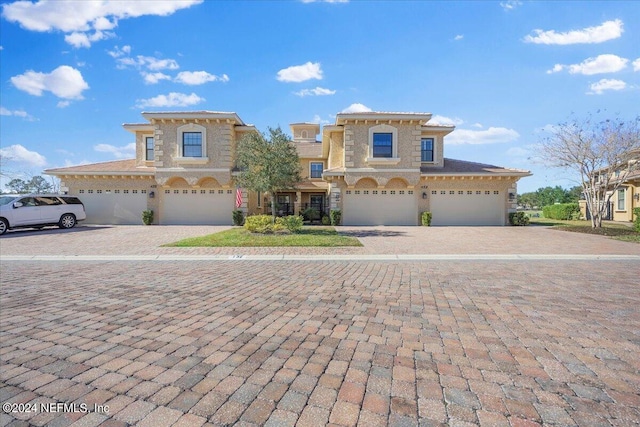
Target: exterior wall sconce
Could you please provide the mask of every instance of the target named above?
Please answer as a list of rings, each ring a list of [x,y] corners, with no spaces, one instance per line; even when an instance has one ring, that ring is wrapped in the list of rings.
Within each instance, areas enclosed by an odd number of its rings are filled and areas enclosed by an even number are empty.
[[[153,191],[149,192],[149,198],[151,198],[151,199],[155,197],[155,193],[156,192]]]
[[[335,200],[336,202],[340,201],[340,195],[339,193],[335,193]]]
[[[515,193],[511,193],[510,191],[509,195],[509,199],[512,200],[516,199],[516,197]]]
[[[640,200],[640,193],[636,193],[635,195],[634,193],[634,198],[637,202],[638,201]]]
[[[427,199],[427,197],[428,197],[426,192],[423,192],[422,195],[422,199]]]

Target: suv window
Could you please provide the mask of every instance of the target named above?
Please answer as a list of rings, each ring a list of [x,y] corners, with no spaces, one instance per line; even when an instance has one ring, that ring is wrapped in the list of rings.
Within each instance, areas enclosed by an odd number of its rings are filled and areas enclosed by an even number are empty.
[[[0,196],[0,205],[3,205],[8,204],[14,201],[19,197],[17,196]]]
[[[27,207],[33,207],[37,206],[37,202],[35,198],[31,197],[25,197],[20,199],[19,198],[18,202],[22,203],[22,206]]]
[[[39,206],[47,206],[60,205],[63,203],[56,197],[37,197],[36,199]]]
[[[77,197],[67,196],[62,196],[61,199],[67,204],[82,204],[82,202]]]

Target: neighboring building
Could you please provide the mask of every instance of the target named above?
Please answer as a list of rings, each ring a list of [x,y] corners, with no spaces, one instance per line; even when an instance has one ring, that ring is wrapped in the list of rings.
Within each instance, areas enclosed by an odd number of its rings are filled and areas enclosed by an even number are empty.
[[[640,153],[636,152],[631,156],[631,171],[624,166],[613,172],[609,178],[608,185],[609,191],[607,191],[606,196],[611,196],[609,205],[605,211],[603,219],[624,222],[630,222],[634,220],[634,216],[633,212],[634,208],[640,208],[640,170],[636,166],[640,159]],[[586,200],[580,200],[580,211],[583,218],[590,219],[590,213],[587,206]],[[595,180],[603,186],[606,180],[601,176],[597,176]],[[613,191],[613,187],[620,182],[620,186]]]
[[[432,211],[432,225],[508,225],[508,213],[516,210],[516,181],[531,174],[527,171],[444,158],[444,138],[454,130],[453,126],[430,125],[431,113],[338,113],[334,125],[323,126],[321,142],[316,140],[321,127],[314,123],[295,123],[290,125],[301,162],[303,181],[293,191],[277,194],[278,215],[297,214],[310,207],[326,213],[331,209],[341,209],[344,225],[418,225],[421,212]],[[234,183],[236,144],[245,133],[257,131],[254,126],[245,124],[236,113],[199,111],[195,112],[161,112],[141,113],[148,123],[122,125],[136,136],[136,159],[45,170],[46,174],[60,177],[62,191],[79,196],[87,206],[87,222],[111,224],[140,224],[142,210],[153,209],[156,224],[232,224],[231,213],[236,207],[236,187]],[[248,214],[270,213],[267,195],[242,190],[242,209]]]

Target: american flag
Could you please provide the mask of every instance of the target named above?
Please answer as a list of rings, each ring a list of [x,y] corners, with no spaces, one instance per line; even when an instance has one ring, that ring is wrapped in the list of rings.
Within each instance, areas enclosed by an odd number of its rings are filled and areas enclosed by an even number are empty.
[[[243,202],[242,190],[239,186],[236,191],[236,208],[242,207],[241,206]]]

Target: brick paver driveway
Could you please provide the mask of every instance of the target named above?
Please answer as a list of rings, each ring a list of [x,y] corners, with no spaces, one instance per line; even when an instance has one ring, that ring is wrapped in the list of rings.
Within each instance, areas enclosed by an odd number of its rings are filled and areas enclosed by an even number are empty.
[[[19,261],[9,259],[9,255],[24,255],[35,232],[1,239],[0,291],[0,400],[3,404],[0,425],[110,426],[291,425],[446,425],[519,426],[548,425],[577,426],[637,425],[640,421],[640,295],[638,288],[639,259],[490,260],[356,261],[271,261],[172,259],[154,260]],[[636,247],[586,235],[581,248],[592,246],[594,253],[635,253]],[[57,243],[60,254],[82,254],[78,245],[60,246],[61,233],[39,236],[43,256]],[[91,230],[78,232],[97,248],[113,245],[105,236],[91,240]],[[364,241],[395,238],[357,229]],[[381,253],[375,242],[352,253]],[[498,246],[486,233],[484,245]],[[154,241],[146,250],[161,252]],[[421,244],[405,240],[404,248]],[[453,240],[457,229],[446,230]],[[563,238],[551,233],[547,241]],[[599,244],[611,250],[597,252]]]

